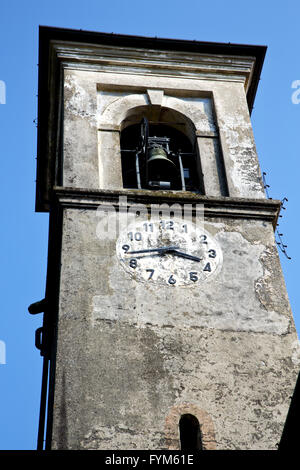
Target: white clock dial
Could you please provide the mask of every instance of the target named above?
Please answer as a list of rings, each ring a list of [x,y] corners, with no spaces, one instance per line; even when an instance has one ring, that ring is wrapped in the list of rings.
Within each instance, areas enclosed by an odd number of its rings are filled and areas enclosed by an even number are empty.
[[[210,234],[202,228],[198,227],[193,223],[180,219],[172,219],[150,220],[132,223],[120,235],[117,242],[116,253],[123,267],[136,281],[173,286],[195,286],[204,281],[216,272],[222,261],[222,253],[218,244]]]

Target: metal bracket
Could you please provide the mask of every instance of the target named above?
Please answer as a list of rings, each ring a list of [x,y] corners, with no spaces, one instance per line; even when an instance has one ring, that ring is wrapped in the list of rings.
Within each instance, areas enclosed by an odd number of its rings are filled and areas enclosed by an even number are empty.
[[[33,315],[40,313],[45,312],[47,304],[46,301],[46,299],[41,299],[43,300],[34,303],[29,306],[28,309],[29,313]]]
[[[35,332],[35,346],[39,351],[40,349],[40,354],[43,355],[43,327],[39,327]]]

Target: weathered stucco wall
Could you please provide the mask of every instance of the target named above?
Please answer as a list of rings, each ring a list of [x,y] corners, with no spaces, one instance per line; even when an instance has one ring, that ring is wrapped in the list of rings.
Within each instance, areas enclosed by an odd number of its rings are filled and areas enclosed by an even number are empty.
[[[179,448],[178,433],[178,419],[171,419],[176,410],[199,410],[200,416],[208,416],[207,448],[228,449],[277,449],[299,365],[297,341],[273,235],[272,224],[254,220],[208,219],[206,229],[216,237],[223,251],[223,263],[221,271],[208,281],[193,287],[166,286],[151,288],[135,281],[124,271],[116,256],[115,239],[106,237],[101,240],[96,236],[99,214],[94,210],[66,209],[64,214],[61,279],[54,413],[53,448],[85,449],[148,449]]]
[[[63,70],[62,152],[57,152],[56,168],[61,168],[62,174],[54,184],[74,196],[58,199],[59,188],[54,188],[56,209],[64,214],[60,256],[61,268],[57,333],[57,344],[53,344],[53,354],[50,396],[54,393],[54,406],[49,411],[53,418],[52,449],[180,449],[178,423],[182,413],[191,413],[199,419],[205,449],[275,449],[281,435],[300,362],[298,343],[282,274],[273,232],[278,206],[266,202],[252,131],[246,95],[254,69],[255,57],[213,55],[170,50],[165,51],[94,44],[75,44],[59,42],[52,44]],[[98,231],[105,205],[113,192],[114,201],[123,191],[120,152],[120,133],[129,123],[139,123],[144,112],[155,121],[167,116],[169,124],[184,130],[188,139],[197,141],[205,194],[169,193],[130,190],[129,206],[139,198],[147,205],[154,199],[167,200],[170,195],[181,204],[186,200],[205,205],[205,229],[219,242],[223,255],[222,267],[205,281],[191,286],[144,284],[129,276],[116,256],[116,236]],[[103,208],[98,211],[92,196],[100,203],[103,196]]]

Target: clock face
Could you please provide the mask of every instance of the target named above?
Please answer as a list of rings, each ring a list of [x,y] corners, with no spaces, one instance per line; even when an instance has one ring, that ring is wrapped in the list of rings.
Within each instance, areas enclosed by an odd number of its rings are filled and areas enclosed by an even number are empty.
[[[164,219],[136,222],[129,225],[119,236],[116,247],[117,256],[124,269],[134,280],[152,284],[156,284],[172,286],[196,286],[200,284],[218,270],[222,262],[222,253],[218,244],[208,232],[192,223],[181,219],[173,219],[168,220]]]

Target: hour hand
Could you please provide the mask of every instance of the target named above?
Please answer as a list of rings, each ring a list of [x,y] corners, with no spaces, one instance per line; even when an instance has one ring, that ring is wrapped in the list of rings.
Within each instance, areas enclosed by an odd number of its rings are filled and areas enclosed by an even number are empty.
[[[183,252],[177,251],[177,249],[174,249],[170,250],[170,252],[178,256],[180,256],[184,258],[199,262],[202,260],[201,258],[191,255],[188,254]]]

